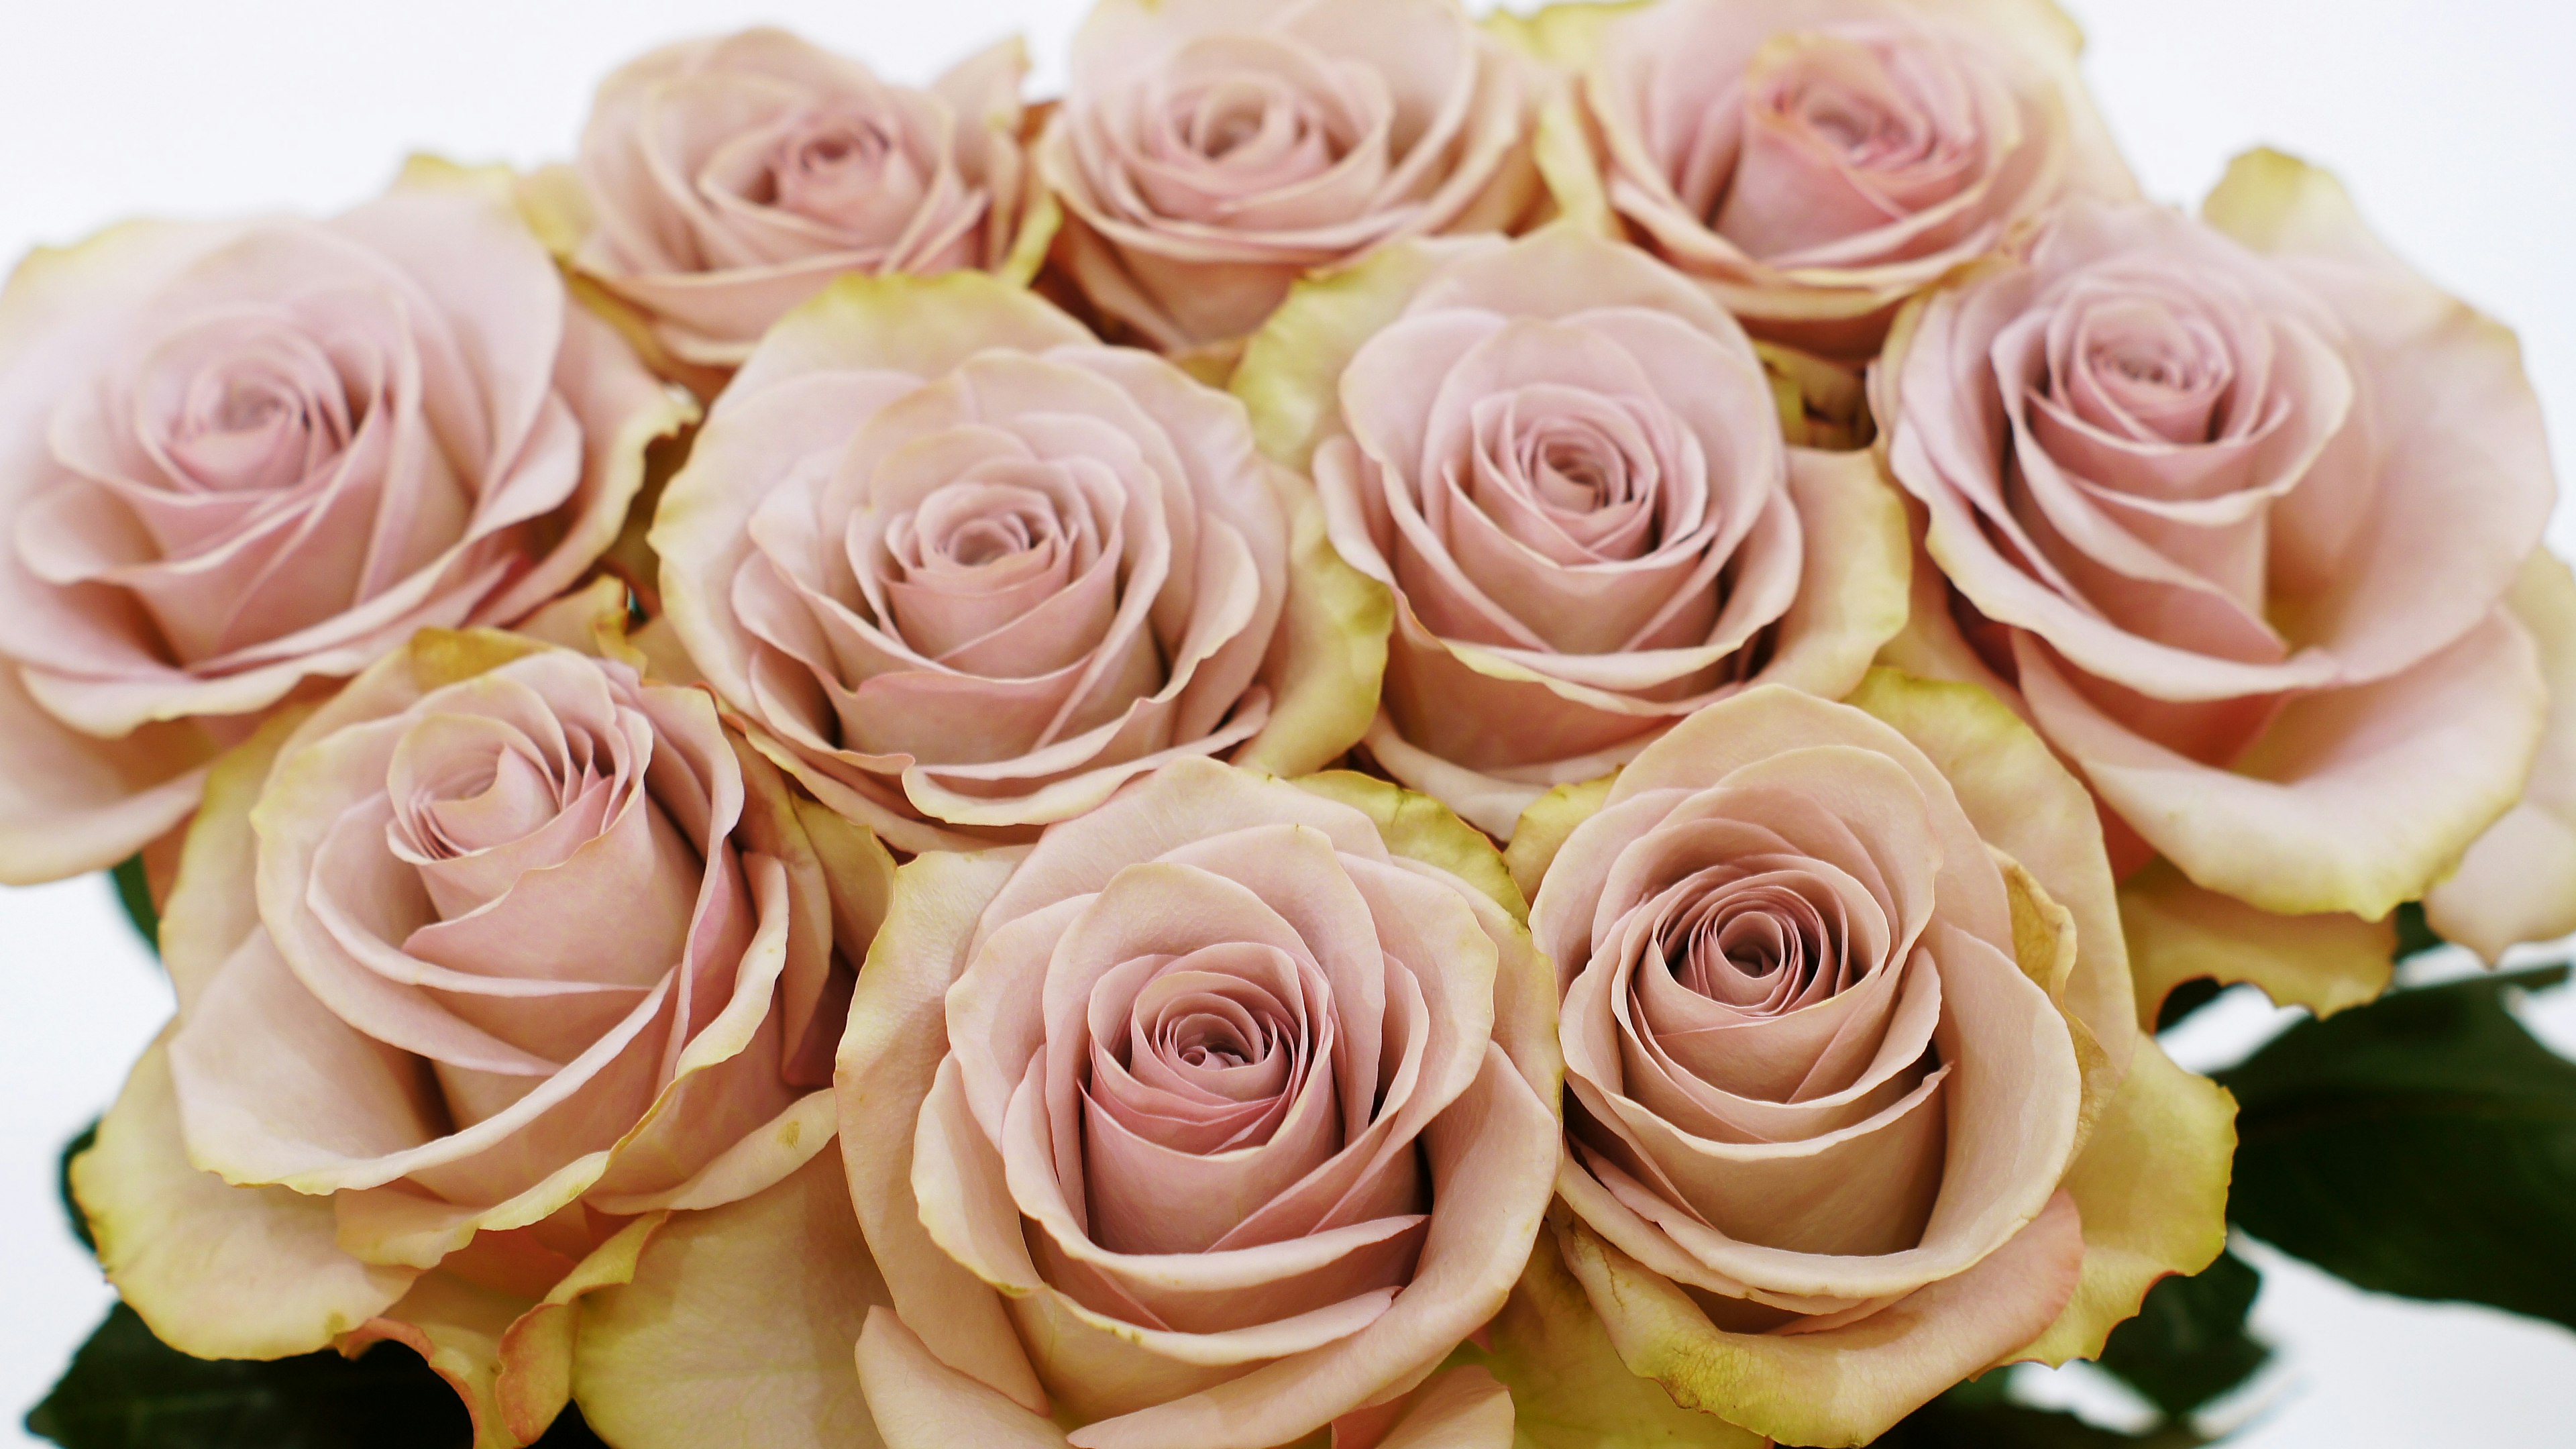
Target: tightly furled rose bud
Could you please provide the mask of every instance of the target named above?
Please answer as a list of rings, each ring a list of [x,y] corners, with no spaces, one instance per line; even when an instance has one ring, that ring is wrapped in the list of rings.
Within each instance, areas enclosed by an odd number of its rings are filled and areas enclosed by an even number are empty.
[[[2028,256],[1964,275],[1902,324],[1876,382],[1892,472],[1929,510],[1927,549],[1950,586],[1927,593],[1904,648],[1911,667],[1985,680],[2013,697],[2117,819],[2179,870],[2170,910],[2226,911],[2209,893],[2321,922],[2378,917],[2437,882],[2522,793],[2549,703],[2530,634],[2505,597],[2537,551],[2555,490],[2539,412],[2510,335],[2408,272],[2365,229],[2338,185],[2287,157],[2260,152],[2240,160],[2208,202],[2206,224],[2158,208],[2081,206],[2062,214]],[[2522,887],[2562,891],[2563,873],[2541,872]]]
[[[530,196],[559,232],[571,266],[638,311],[675,370],[712,385],[748,357],[763,331],[837,275],[989,270],[1026,282],[1042,258],[1054,216],[1020,150],[1022,46],[1008,41],[970,58],[925,90],[887,84],[861,65],[774,28],[679,43],[635,60],[600,85],[575,165],[533,177]]]
[[[1318,643],[1279,625],[1290,587],[1282,477],[1256,454],[1241,407],[1148,353],[1102,346],[1051,305],[985,277],[962,273],[939,279],[847,279],[775,330],[719,403],[661,503],[653,531],[670,617],[708,683],[753,725],[753,738],[835,809],[868,821],[898,849],[972,846],[1081,813],[1168,757],[1247,750],[1286,773],[1315,769],[1347,747],[1358,726],[1326,739],[1306,719],[1308,695],[1360,686],[1311,680],[1305,657]]]
[[[1766,686],[1709,707],[1653,743],[1608,786],[1558,792],[1524,820],[1523,883],[1539,875],[1532,934],[1557,965],[1569,1103],[1560,1249],[1623,1360],[1683,1404],[1787,1444],[1863,1444],[1949,1385],[2002,1360],[2092,1355],[2158,1276],[2198,1270],[2222,1247],[2232,1108],[2219,1088],[2175,1068],[2135,1026],[2113,888],[2088,800],[2036,737],[1982,691],[1877,672],[1845,706]],[[1569,1404],[1581,1424],[1632,1411]],[[1524,1353],[1508,1326],[1495,1345],[1506,1365]]]
[[[65,252],[39,252],[17,270],[0,302],[0,880],[26,883],[109,866],[171,828],[193,808],[209,762],[284,698],[362,670],[422,627],[513,622],[572,584],[612,541],[641,482],[645,445],[684,423],[690,410],[655,383],[608,327],[576,308],[496,178],[417,161],[389,194],[328,222],[130,223]]]
[[[1301,289],[1251,346],[1236,380],[1274,457],[1311,469],[1340,559],[1395,595],[1379,715],[1365,742],[1383,768],[1500,838],[1550,786],[1604,775],[1690,711],[1754,682],[1786,683],[1834,698],[1854,686],[1905,618],[1908,551],[1901,505],[1866,457],[1786,448],[1770,384],[1743,333],[1698,287],[1636,250],[1557,226],[1516,242],[1490,238],[1412,244]]]
[[[297,725],[284,719],[222,765],[190,836],[163,935],[180,1015],[144,1060],[72,1176],[112,1281],[164,1341],[197,1355],[268,1357],[395,1338],[432,1359],[465,1394],[483,1444],[531,1441],[566,1401],[579,1295],[624,1280],[671,1212],[737,1202],[781,1182],[824,1147],[835,1128],[829,1080],[853,974],[890,885],[891,863],[861,829],[791,797],[784,779],[725,732],[704,693],[640,681],[631,667],[514,635],[428,631]],[[622,608],[615,589],[564,608]]]
[[[1107,322],[1166,352],[1223,346],[1256,330],[1302,273],[1352,260],[1399,238],[1514,229],[1543,198],[1527,133],[1545,81],[1529,63],[1476,28],[1455,0],[1101,0],[1075,41],[1069,90],[1038,148],[1038,164],[1067,211],[1057,257],[1072,283]]]
[[[2065,195],[2134,196],[2135,186],[2085,92],[2075,65],[2080,36],[2049,0],[1668,0],[1625,12],[1566,6],[1523,24],[1582,75],[1582,122],[1598,158],[1600,178],[1550,176],[1602,194],[1566,201],[1570,211],[1613,213],[1639,243],[1705,283],[1756,335],[1848,363],[1865,363],[1877,349],[1897,305],[1953,267],[1995,251]]]
[[[1558,1080],[1548,971],[1513,914],[1518,899],[1491,846],[1431,803],[1354,775],[1325,775],[1296,786],[1195,759],[1165,767],[1090,814],[1050,829],[1031,851],[926,856],[908,865],[861,982],[839,1074],[851,1192],[893,1304],[870,1315],[858,1350],[862,1381],[889,1445],[910,1449],[974,1442],[1132,1449],[1271,1449],[1332,1426],[1340,1443],[1508,1445],[1509,1404],[1482,1374],[1423,1380],[1501,1304],[1527,1257],[1556,1174]]]

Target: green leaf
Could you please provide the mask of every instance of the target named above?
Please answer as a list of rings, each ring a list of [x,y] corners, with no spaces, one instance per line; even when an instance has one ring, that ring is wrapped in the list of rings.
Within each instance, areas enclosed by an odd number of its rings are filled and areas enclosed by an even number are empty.
[[[2209,977],[2196,977],[2179,983],[2165,996],[2158,1013],[2155,1029],[2159,1032],[2169,1029],[2218,997],[2224,988],[2217,980]]]
[[[353,1361],[327,1352],[270,1362],[197,1360],[161,1344],[131,1310],[120,1302],[75,1356],[69,1371],[27,1416],[26,1429],[67,1449],[469,1449],[470,1420],[455,1392],[409,1349],[383,1343]],[[606,1449],[575,1411],[569,1408],[539,1443],[538,1449]]]
[[[142,856],[138,853],[112,868],[110,874],[113,887],[128,918],[150,949],[157,954],[159,947],[159,916],[150,891]]]
[[[2406,902],[2398,907],[2395,914],[2396,943],[2393,956],[2399,960],[2449,944],[2430,927],[2423,905],[2419,902]]]
[[[2270,1358],[2270,1348],[2246,1332],[2246,1319],[2260,1288],[2260,1272],[2231,1253],[2224,1253],[2199,1275],[2167,1277],[2150,1290],[2138,1315],[2114,1331],[2098,1361],[2173,1419],[2180,1419],[2247,1380]]]
[[[2070,1414],[2013,1403],[2005,1395],[2006,1374],[1993,1371],[1980,1380],[1959,1385],[1912,1414],[1874,1442],[1878,1449],[2190,1449],[2207,1442],[2184,1426],[2167,1424],[2139,1437],[2092,1425]]]
[[[25,1421],[30,1432],[72,1449],[386,1449],[464,1449],[470,1439],[469,1419],[456,1393],[415,1354],[397,1346],[380,1346],[354,1361],[329,1352],[268,1362],[194,1360],[160,1343],[134,1313],[120,1302],[76,1355],[69,1370]]]
[[[86,1248],[95,1253],[96,1244],[84,1212],[74,1196],[71,1181],[71,1165],[74,1159],[94,1145],[100,1123],[94,1120],[62,1148],[58,1163],[58,1194],[73,1236]]]
[[[2368,1289],[2421,1298],[2477,1301],[2576,1327],[2576,1067],[2535,1040],[2508,1011],[2507,992],[2555,984],[2568,975],[2564,966],[2475,978],[2393,993],[2368,1006],[2300,1024],[2219,1078],[2240,1103],[2231,1217],[2254,1235]]]

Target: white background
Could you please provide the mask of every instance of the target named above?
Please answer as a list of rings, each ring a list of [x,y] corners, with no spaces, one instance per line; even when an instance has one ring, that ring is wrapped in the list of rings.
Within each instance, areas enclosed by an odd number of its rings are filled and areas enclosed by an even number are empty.
[[[916,82],[994,36],[1020,29],[1040,61],[1037,85],[1052,86],[1078,0],[450,0],[400,7],[377,0],[7,0],[0,58],[0,260],[134,213],[210,215],[279,207],[329,211],[370,194],[409,150],[534,164],[569,151],[597,76],[651,44],[692,33],[777,21]],[[2576,96],[2576,8],[2558,0],[2067,0],[2092,35],[2087,65],[2103,107],[2152,193],[2195,202],[2236,149],[2267,142],[2336,169],[2396,247],[2439,281],[2519,329],[2550,414],[2562,475],[2576,454]],[[95,1269],[62,1232],[52,1193],[58,1145],[98,1112],[168,1009],[168,993],[97,878],[0,894],[0,1336],[0,1416],[38,1398],[109,1299]],[[2362,1294],[2255,1245],[2269,1276],[2255,1319],[2283,1360],[2225,1412],[2249,1419],[2248,1449],[2474,1444],[2502,1449],[2569,1443],[2576,1335],[2477,1308],[2419,1305]],[[2265,1030],[2273,1014],[2241,999],[2197,1033],[2197,1065],[2215,1065]],[[2025,1376],[2024,1391],[2117,1417],[2119,1397],[2075,1373]],[[2563,1051],[2576,1043],[2576,998],[2558,991],[2533,1012]],[[2562,503],[2552,539],[2576,552],[2576,508]]]

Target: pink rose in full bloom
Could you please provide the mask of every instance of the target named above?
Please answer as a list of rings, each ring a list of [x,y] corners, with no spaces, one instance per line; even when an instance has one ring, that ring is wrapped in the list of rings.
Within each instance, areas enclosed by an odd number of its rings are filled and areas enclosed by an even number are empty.
[[[1852,363],[1874,354],[1897,305],[1956,266],[1996,250],[2067,194],[2134,195],[2134,184],[2084,90],[2075,65],[2080,36],[2049,0],[1665,0],[1624,13],[1565,7],[1532,21],[1547,36],[1551,17],[1583,42],[1564,56],[1582,69],[1583,123],[1599,156],[1601,200],[1639,243],[1705,283],[1756,335]]]
[[[1512,229],[1543,199],[1528,134],[1545,82],[1535,66],[1476,27],[1456,0],[1101,0],[1075,40],[1069,89],[1038,147],[1039,166],[1067,212],[1057,256],[1070,281],[1109,324],[1167,352],[1222,346],[1253,332],[1304,272],[1349,261],[1398,238]]]
[[[703,691],[644,681],[628,663],[492,631],[426,631],[301,721],[282,718],[220,764],[189,836],[162,937],[180,1008],[72,1172],[112,1282],[163,1341],[200,1356],[265,1358],[392,1339],[421,1351],[464,1393],[484,1445],[532,1441],[565,1403],[581,1296],[626,1281],[670,1217],[763,1195],[825,1149],[835,1128],[830,1072],[857,960],[890,886],[891,862],[862,829],[794,797],[783,777],[726,731]],[[623,616],[624,590],[612,584],[554,610]]]
[[[2222,1089],[2173,1065],[2135,1024],[2118,905],[2087,795],[2033,733],[1985,691],[1878,670],[1844,704],[1765,686],[1707,707],[1646,748],[1606,790],[1552,796],[1525,820],[1514,867],[1536,889],[1531,931],[1557,967],[1568,1098],[1556,1247],[1621,1360],[1681,1403],[1740,1429],[1654,1442],[1865,1444],[1938,1392],[2001,1361],[2091,1356],[2163,1274],[2197,1272],[2223,1247],[2234,1108]],[[1550,1423],[1615,1424],[1644,1416],[1636,1394],[1602,1388],[1543,1406]],[[1492,1340],[1504,1364],[1549,1351],[1507,1318]]]
[[[1551,786],[1602,776],[1691,711],[1755,682],[1785,683],[1833,698],[1852,688],[1905,619],[1908,553],[1901,503],[1866,456],[1787,447],[1772,387],[1742,329],[1696,285],[1640,251],[1558,225],[1523,239],[1475,238],[1411,244],[1301,289],[1249,349],[1235,380],[1277,457],[1309,464],[1339,559],[1393,596],[1380,713],[1365,742],[1382,767],[1499,838]]]
[[[1365,705],[1314,719],[1313,697],[1364,690],[1364,680],[1320,678],[1307,664],[1340,648],[1330,629],[1282,625],[1291,589],[1285,474],[1258,455],[1241,405],[1146,351],[1107,347],[1046,301],[977,273],[935,278],[847,278],[775,329],[718,403],[660,504],[653,531],[670,619],[707,683],[745,720],[754,740],[835,809],[867,821],[898,849],[921,850],[1020,838],[1098,805],[1124,781],[1178,755],[1234,753],[1290,775],[1317,768],[1346,749],[1363,724]]]
[[[976,1444],[1089,1449],[1272,1449],[1325,1430],[1340,1444],[1503,1449],[1513,1441],[1511,1403],[1481,1367],[1426,1378],[1501,1307],[1530,1252],[1558,1170],[1558,1082],[1549,970],[1516,917],[1519,900],[1492,845],[1427,800],[1349,773],[1286,783],[1204,760],[1181,760],[1135,783],[1097,811],[1051,828],[1031,850],[926,855],[905,866],[860,984],[838,1074],[850,1192],[892,1303],[869,1312],[857,1353],[861,1382],[890,1449]]]
[[[1928,552],[1949,584],[1924,596],[1905,647],[1908,667],[1977,678],[2011,694],[2114,817],[2196,886],[2273,913],[2378,916],[2426,892],[2523,793],[2549,704],[2533,635],[2566,652],[2566,585],[2508,597],[2535,557],[2555,493],[2539,410],[2509,334],[2413,275],[2368,233],[2333,180],[2275,153],[2241,158],[2208,202],[2205,223],[2148,206],[2071,208],[2027,254],[1962,275],[1902,324],[1874,383],[1892,472],[1929,512]]]
[[[860,64],[773,28],[672,44],[629,63],[600,85],[575,166],[539,173],[530,190],[540,212],[554,217],[571,266],[637,312],[672,370],[713,385],[744,360],[770,325],[839,273],[931,273],[963,268],[1005,272],[1024,282],[1041,260],[1053,217],[1020,150],[1025,53],[1015,40],[971,57],[925,90],[886,84]]]
[[[109,866],[170,829],[194,807],[208,763],[282,701],[354,674],[425,627],[515,621],[574,583],[613,540],[642,481],[645,445],[684,424],[692,409],[656,383],[609,327],[576,307],[498,180],[419,162],[389,194],[328,222],[129,223],[67,251],[34,254],[0,294],[0,879],[23,883]]]

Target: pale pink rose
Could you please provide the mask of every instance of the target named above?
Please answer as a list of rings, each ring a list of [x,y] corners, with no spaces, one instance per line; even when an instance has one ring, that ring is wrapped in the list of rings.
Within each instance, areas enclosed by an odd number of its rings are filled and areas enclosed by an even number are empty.
[[[645,444],[685,422],[690,409],[657,385],[610,328],[578,309],[497,180],[418,162],[391,193],[328,222],[130,223],[70,250],[29,257],[0,296],[0,879],[30,882],[110,865],[172,827],[193,807],[207,763],[285,698],[357,672],[425,626],[514,621],[572,584],[612,541],[641,482]]]
[[[1543,872],[1530,924],[1557,967],[1569,1103],[1559,1248],[1622,1358],[1680,1402],[1786,1444],[1865,1444],[1936,1393],[2002,1360],[2090,1355],[2163,1273],[2197,1271],[2222,1247],[2233,1112],[2224,1091],[2170,1064],[2136,1028],[2112,882],[2084,792],[2035,736],[1983,691],[1877,672],[1846,706],[1767,686],[1709,707],[1646,749],[1604,794],[1550,800],[1552,857],[1518,863]],[[1507,1326],[1494,1345],[1507,1358],[1520,1349]]]
[[[1103,346],[1045,301],[975,273],[932,279],[848,279],[776,328],[722,397],[661,502],[653,531],[670,619],[708,684],[747,721],[754,740],[826,801],[908,851],[989,842],[1090,810],[1125,780],[1171,757],[1257,749],[1266,768],[1299,774],[1341,753],[1358,730],[1322,739],[1292,702],[1304,696],[1299,632],[1280,628],[1289,587],[1283,473],[1256,454],[1242,407],[1147,352]]]
[[[1607,203],[1643,245],[1703,280],[1756,334],[1846,361],[1865,361],[1876,349],[1896,306],[1955,266],[1994,251],[2066,194],[2129,197],[2136,190],[2075,70],[2080,36],[2049,0],[1665,0],[1608,23],[1583,75],[1583,104],[1600,149]]]
[[[887,84],[862,65],[773,28],[670,45],[630,63],[600,85],[574,167],[535,177],[532,198],[558,217],[572,267],[639,312],[661,350],[684,369],[721,371],[740,364],[769,326],[839,273],[932,273],[962,268],[1012,272],[1024,282],[1042,257],[1053,217],[1020,150],[1024,50],[1011,40],[972,57],[925,90]]]
[[[1514,242],[1491,237],[1415,245],[1300,292],[1248,352],[1236,385],[1262,422],[1314,419],[1311,468],[1339,557],[1395,595],[1380,714],[1366,744],[1386,770],[1500,838],[1550,786],[1602,776],[1684,715],[1753,682],[1785,682],[1831,697],[1849,690],[1905,619],[1907,546],[1901,505],[1865,457],[1787,448],[1770,382],[1741,329],[1701,289],[1644,253],[1561,226]]]
[[[1289,783],[1190,759],[1137,782],[1096,812],[1051,828],[1031,851],[925,855],[904,868],[855,1000],[838,1076],[850,1191],[893,1309],[870,1313],[858,1348],[862,1384],[892,1449],[992,1444],[1110,1449],[1271,1449],[1332,1427],[1335,1443],[1502,1448],[1512,1441],[1509,1403],[1480,1371],[1403,1398],[1500,1307],[1530,1253],[1560,1156],[1550,973],[1513,913],[1519,902],[1491,844],[1429,802],[1354,774]]]
[[[514,1330],[628,1274],[667,1212],[713,1207],[762,1193],[816,1155],[834,1132],[830,1073],[854,974],[892,865],[860,828],[795,799],[783,777],[727,734],[703,691],[643,682],[631,667],[515,635],[427,630],[287,733],[284,720],[225,762],[192,829],[162,938],[180,1009],[74,1173],[112,1281],[163,1340],[193,1354],[264,1357],[391,1338],[443,1359],[489,1443],[533,1440],[564,1402],[572,1339],[562,1328]],[[595,601],[622,612],[622,588]]]
[[[1072,283],[1111,326],[1168,352],[1232,343],[1257,328],[1302,273],[1355,259],[1397,238],[1512,229],[1542,197],[1528,133],[1545,82],[1533,65],[1474,26],[1456,0],[1101,0],[1075,40],[1069,89],[1038,147],[1038,165],[1068,213],[1057,257]]]
[[[2509,334],[2412,275],[2371,237],[2333,181],[2283,156],[2244,157],[2209,200],[2206,224],[2148,206],[2071,208],[2029,252],[1930,296],[1873,379],[1891,469],[1929,511],[1928,551],[1955,592],[1932,592],[1913,632],[1967,636],[1951,667],[2006,688],[2118,819],[2199,885],[2274,912],[2378,915],[2423,893],[2523,791],[2547,703],[2531,640],[2504,597],[2539,544],[2555,491],[2539,411]]]

